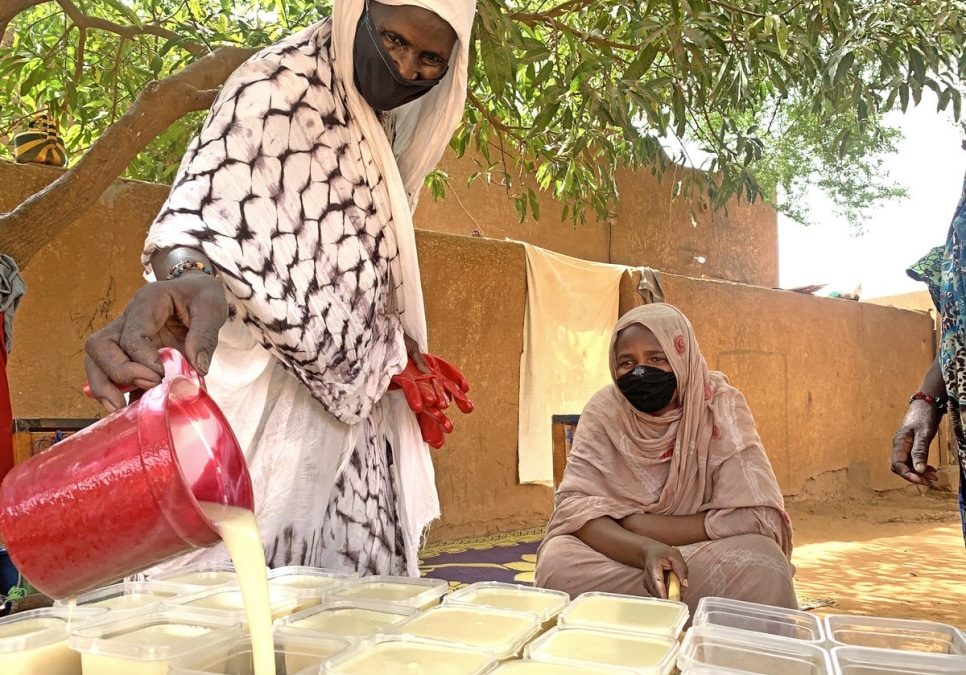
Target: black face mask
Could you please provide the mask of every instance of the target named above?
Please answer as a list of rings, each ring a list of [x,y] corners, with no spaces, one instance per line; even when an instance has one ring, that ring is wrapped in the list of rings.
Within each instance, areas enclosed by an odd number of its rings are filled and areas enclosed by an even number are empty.
[[[616,383],[621,392],[637,410],[647,413],[654,413],[664,408],[671,402],[677,387],[677,381],[674,373],[648,366],[637,366],[631,371],[617,379]]]
[[[367,9],[362,15],[357,26],[353,49],[354,81],[357,88],[370,106],[379,111],[388,111],[412,101],[424,95],[440,82],[442,77],[430,80],[407,80],[402,77],[373,27],[370,14]]]

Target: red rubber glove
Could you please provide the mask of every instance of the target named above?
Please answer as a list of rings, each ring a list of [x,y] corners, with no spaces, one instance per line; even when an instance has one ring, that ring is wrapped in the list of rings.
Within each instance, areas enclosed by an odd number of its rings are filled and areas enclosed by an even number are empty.
[[[445,435],[451,432],[454,429],[452,423],[444,413],[438,409],[431,408],[417,414],[417,419],[423,439],[431,448],[438,449],[442,448],[445,442]]]
[[[419,413],[428,408],[441,407],[437,405],[441,397],[445,404],[445,396],[440,385],[436,381],[436,376],[431,373],[427,374],[420,371],[413,361],[409,360],[404,371],[391,379],[389,390],[401,389],[405,396],[410,407],[414,412]]]
[[[466,394],[469,390],[469,383],[459,369],[441,357],[425,354],[423,358],[436,377],[444,392],[446,399],[455,400],[458,407],[464,414],[470,414],[475,408]]]

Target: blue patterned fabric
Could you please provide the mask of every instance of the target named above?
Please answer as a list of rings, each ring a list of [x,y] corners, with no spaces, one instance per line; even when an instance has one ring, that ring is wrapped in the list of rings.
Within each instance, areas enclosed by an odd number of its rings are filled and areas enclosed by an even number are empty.
[[[964,176],[963,191],[950,226],[945,247],[939,247],[932,250],[908,270],[909,277],[928,283],[931,295],[941,319],[940,362],[949,400],[950,419],[956,441],[960,470],[960,487],[959,504],[964,536],[966,542],[966,502],[966,434],[963,429],[962,410],[966,408],[966,282],[963,277],[966,266],[966,176]]]

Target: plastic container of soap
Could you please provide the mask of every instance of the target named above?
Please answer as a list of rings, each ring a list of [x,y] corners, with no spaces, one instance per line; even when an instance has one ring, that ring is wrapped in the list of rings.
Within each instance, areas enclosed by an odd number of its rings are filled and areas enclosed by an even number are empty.
[[[275,643],[276,675],[293,675],[304,672],[317,673],[322,663],[348,648],[350,642],[335,638],[295,636],[275,633]],[[182,658],[172,665],[168,675],[254,675],[253,659],[251,641],[247,635],[242,635],[227,643],[222,653],[210,654],[203,651]]]
[[[954,627],[936,622],[842,615],[831,615],[824,618],[827,637],[833,646],[857,646],[905,651],[966,656],[966,639],[960,631]]]
[[[106,615],[107,609],[76,608],[71,611],[66,608],[55,607],[32,610],[0,618],[0,674],[10,675],[81,675],[81,656],[67,645],[71,629]]]
[[[625,675],[627,671],[601,666],[597,667],[584,665],[580,666],[566,665],[523,660],[503,662],[493,671],[491,675]]]
[[[243,624],[247,623],[247,617],[243,598],[241,590],[230,586],[225,586],[206,589],[189,595],[180,596],[170,601],[170,606],[198,610],[214,611],[230,617],[236,621]],[[269,588],[269,602],[273,621],[291,615],[296,608],[298,603],[297,595],[289,590],[278,588]]]
[[[673,671],[678,651],[678,641],[669,637],[649,634],[612,631],[578,627],[557,627],[526,647],[525,655],[528,660],[580,667],[597,667],[604,666],[641,675],[667,675]]]
[[[808,642],[747,631],[718,628],[707,626],[692,627],[688,632],[681,647],[678,666],[682,672],[692,672],[701,668],[742,673],[793,675],[829,675],[833,672],[828,651]]]
[[[444,605],[426,611],[400,626],[400,632],[406,635],[443,642],[456,643],[493,652],[499,660],[509,659],[520,655],[524,645],[540,631],[542,624],[541,618],[533,613],[466,605]]]
[[[721,598],[705,597],[700,600],[695,613],[692,625],[697,627],[706,625],[760,633],[806,641],[820,646],[825,640],[824,629],[820,618],[802,611],[781,608],[765,605]]]
[[[149,581],[191,587],[198,590],[206,588],[228,584],[237,584],[237,578],[233,564],[228,562],[220,563],[197,563],[176,568],[161,574],[149,576]]]
[[[557,616],[570,602],[570,596],[565,592],[497,582],[477,582],[446,596],[443,601],[445,605],[453,604],[472,605],[519,611],[525,611],[537,614],[544,624],[555,620]]]
[[[355,642],[380,634],[394,632],[403,624],[418,614],[419,610],[407,606],[359,601],[334,601],[311,607],[276,622],[277,630],[285,634],[334,636],[348,639]]]
[[[124,582],[100,588],[77,596],[75,600],[77,607],[105,608],[115,613],[130,611],[139,612],[174,598],[193,589],[189,587],[181,587],[165,584],[155,584],[148,582],[134,581],[136,582]],[[69,606],[69,600],[56,600],[53,606],[64,607]]]
[[[496,662],[492,653],[468,647],[401,636],[379,638],[365,642],[327,661],[320,670],[320,675],[479,675],[489,672]]]
[[[211,611],[195,612],[185,609],[168,608],[120,618],[92,621],[72,631],[68,645],[80,653],[84,675],[167,675],[169,666],[180,659],[203,650],[210,655],[218,656],[226,654],[226,645],[243,632],[241,624],[229,617]]]
[[[298,599],[296,612],[321,603],[331,594],[345,586],[357,578],[353,575],[328,571],[317,568],[297,566],[289,566],[269,570],[268,577],[270,587],[288,590],[296,594]]]
[[[344,588],[332,594],[332,600],[360,600],[404,605],[420,609],[426,609],[438,604],[448,588],[448,583],[444,580],[389,576],[372,576],[353,581]]]
[[[836,675],[963,675],[966,671],[966,657],[908,652],[860,647],[837,647],[832,650],[832,660]]]
[[[561,612],[557,623],[562,627],[583,627],[651,634],[677,638],[683,629],[689,617],[689,611],[686,604],[674,601],[603,593],[586,593],[577,598]]]

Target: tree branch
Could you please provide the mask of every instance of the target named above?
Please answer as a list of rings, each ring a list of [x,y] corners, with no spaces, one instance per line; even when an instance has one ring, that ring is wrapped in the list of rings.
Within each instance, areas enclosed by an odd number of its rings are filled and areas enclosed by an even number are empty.
[[[30,197],[10,212],[0,215],[0,250],[14,258],[23,270],[37,253],[93,205],[111,184],[149,143],[184,115],[210,107],[217,94],[217,90],[237,67],[258,50],[254,48],[222,47],[190,65],[182,71],[147,86],[125,114],[107,129],[77,164],[44,189]]]
[[[5,35],[8,25],[18,14],[37,5],[48,2],[50,0],[5,0],[0,6],[0,39]]]
[[[597,0],[568,0],[568,1],[544,11],[534,12],[529,13],[519,12],[510,15],[511,19],[524,21],[529,20],[539,21],[548,18],[555,18],[570,13],[578,11],[594,3]]]
[[[72,0],[55,0],[78,28],[85,29],[98,29],[117,34],[123,39],[132,39],[139,36],[150,35],[166,39],[172,39],[179,38],[178,34],[155,23],[151,23],[140,26],[118,24],[102,18],[88,15],[83,13]],[[209,51],[204,46],[194,43],[184,43],[184,49],[197,56]]]

